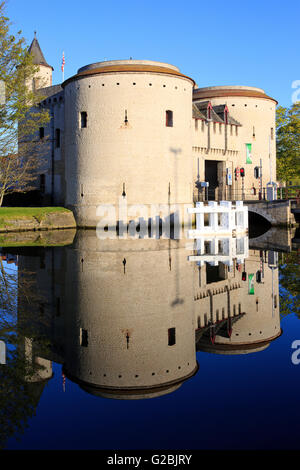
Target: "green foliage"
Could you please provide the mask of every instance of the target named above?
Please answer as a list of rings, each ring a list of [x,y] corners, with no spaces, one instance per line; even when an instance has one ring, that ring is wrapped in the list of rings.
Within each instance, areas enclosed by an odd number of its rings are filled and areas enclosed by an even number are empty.
[[[300,174],[300,103],[298,102],[289,107],[291,108],[278,107],[276,114],[277,136],[277,179],[286,183],[291,180],[299,178]]]
[[[33,79],[39,68],[33,64],[33,60],[19,31],[16,36],[10,34],[10,25],[9,20],[5,15],[5,2],[1,2],[0,7],[0,79],[5,85],[5,103],[0,103],[0,206],[5,194],[16,191],[23,192],[32,189],[32,184],[36,178],[37,171],[43,163],[41,157],[45,143],[33,139],[39,128],[44,126],[50,120],[48,111],[38,107],[38,103],[42,100],[42,96],[33,90]]]

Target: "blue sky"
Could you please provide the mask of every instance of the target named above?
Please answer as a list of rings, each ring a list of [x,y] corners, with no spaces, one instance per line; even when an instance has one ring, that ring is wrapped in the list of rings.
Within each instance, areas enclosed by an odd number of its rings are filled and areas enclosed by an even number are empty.
[[[192,77],[199,86],[224,85],[247,85],[261,87],[284,106],[291,106],[292,82],[300,79],[300,65],[299,30],[300,0],[254,0],[250,1],[222,0],[188,2],[172,0],[113,0],[7,0],[7,13],[13,23],[13,30],[21,30],[29,45],[35,29],[47,62],[55,68],[54,83],[61,83],[61,63],[63,50],[66,57],[65,78],[74,74],[79,67],[96,61],[120,59],[146,59],[167,62],[178,66],[183,73]]]

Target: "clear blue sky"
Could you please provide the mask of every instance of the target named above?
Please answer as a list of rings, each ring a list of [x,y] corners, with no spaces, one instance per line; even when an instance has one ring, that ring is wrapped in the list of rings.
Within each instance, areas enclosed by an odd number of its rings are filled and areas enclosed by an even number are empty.
[[[300,4],[299,0],[240,0],[185,1],[173,0],[47,0],[8,0],[7,13],[13,23],[13,30],[21,29],[29,45],[35,29],[47,62],[55,68],[54,83],[61,83],[61,63],[63,50],[66,58],[65,78],[74,74],[79,67],[95,61],[121,59],[146,59],[167,62],[178,66],[183,73],[192,77],[199,86],[222,85],[247,85],[261,87],[284,106],[291,106],[292,82],[300,79]]]

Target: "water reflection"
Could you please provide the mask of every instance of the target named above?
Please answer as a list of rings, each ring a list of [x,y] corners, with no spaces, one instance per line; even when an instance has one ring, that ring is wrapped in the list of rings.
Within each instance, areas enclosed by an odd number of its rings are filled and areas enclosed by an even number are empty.
[[[63,248],[41,250],[33,256],[19,256],[19,270],[34,273],[34,291],[43,293],[43,301],[33,303],[24,318],[24,295],[19,297],[19,323],[24,330],[34,326],[36,337],[47,338],[50,348],[47,352],[43,351],[31,335],[24,338],[23,355],[42,367],[31,377],[25,376],[26,381],[43,381],[52,377],[51,361],[63,364],[64,374],[87,392],[107,398],[128,399],[154,398],[174,391],[199,371],[195,351],[202,351],[223,354],[242,354],[261,351],[281,334],[280,326],[277,253],[270,251],[248,250],[247,240],[238,240],[196,243],[193,251],[186,250],[186,240],[98,240],[92,231],[78,232],[73,245]],[[209,257],[212,245],[216,253]],[[234,258],[228,259],[228,253],[234,252]],[[235,243],[235,250],[227,244]],[[201,354],[197,357],[201,364]]]
[[[23,432],[29,418],[33,416],[37,407],[47,381],[52,375],[52,363],[44,358],[49,351],[47,335],[41,336],[39,333],[44,320],[34,314],[33,306],[38,305],[43,297],[36,287],[36,272],[18,271],[18,257],[14,255],[2,255],[0,259],[0,338],[5,347],[5,356],[0,365],[0,448],[2,448],[9,437]],[[49,331],[45,327],[43,332]]]

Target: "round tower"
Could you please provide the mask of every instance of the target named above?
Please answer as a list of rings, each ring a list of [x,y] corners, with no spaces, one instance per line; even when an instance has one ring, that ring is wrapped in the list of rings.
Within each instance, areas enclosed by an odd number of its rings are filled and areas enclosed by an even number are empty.
[[[87,392],[109,398],[128,399],[151,398],[172,392],[177,389],[198,370],[195,351],[195,331],[193,311],[193,264],[186,262],[186,248],[177,248],[178,242],[174,241],[170,247],[169,240],[115,240],[99,241],[92,233],[86,232],[83,237],[78,233],[74,247],[67,248],[66,269],[66,291],[63,308],[66,320],[65,357],[64,371],[68,377],[79,384]]]
[[[151,204],[190,204],[192,200],[192,167],[191,146],[192,92],[194,84],[192,79],[182,74],[178,68],[168,64],[150,61],[130,60],[122,60],[91,64],[78,70],[77,74],[64,82],[65,96],[65,149],[66,171],[66,205],[74,211],[79,225],[96,226],[99,220],[96,215],[97,207],[102,204],[118,205],[120,197],[127,200],[128,205],[145,205],[148,211]]]
[[[259,184],[258,181],[254,176],[254,168],[259,166],[262,159],[262,186],[265,187],[270,180],[276,181],[276,124],[275,122],[277,101],[266,94],[263,89],[246,86],[213,86],[211,87],[199,88],[194,90],[193,97],[193,102],[206,101],[210,101],[213,107],[226,104],[230,115],[242,125],[235,130],[230,129],[228,133],[228,143],[238,141],[239,147],[239,155],[233,163],[235,168],[245,168],[245,177],[244,181],[246,190],[255,187],[257,192]],[[246,192],[246,199],[251,195]]]

